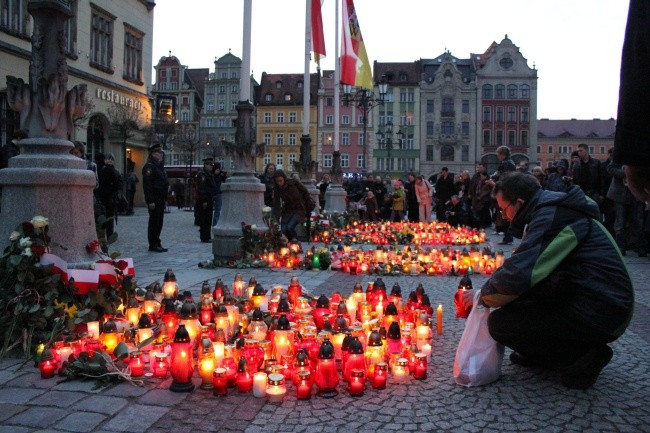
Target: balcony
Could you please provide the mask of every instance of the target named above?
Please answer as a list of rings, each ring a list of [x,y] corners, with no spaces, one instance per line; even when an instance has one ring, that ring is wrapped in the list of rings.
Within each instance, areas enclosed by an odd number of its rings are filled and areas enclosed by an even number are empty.
[[[453,145],[457,143],[460,139],[460,138],[459,134],[455,133],[440,133],[438,137],[438,140],[440,144],[449,144]]]
[[[454,118],[455,116],[455,111],[453,110],[445,110],[441,111],[441,117],[450,118]]]

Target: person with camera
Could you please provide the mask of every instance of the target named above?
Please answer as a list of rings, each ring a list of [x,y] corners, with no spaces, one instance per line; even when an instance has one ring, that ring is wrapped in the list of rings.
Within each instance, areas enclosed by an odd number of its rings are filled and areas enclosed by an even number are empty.
[[[308,191],[302,183],[293,179],[289,179],[283,170],[276,170],[273,174],[274,185],[272,210],[274,217],[280,221],[281,231],[289,241],[297,240],[296,227],[305,222],[310,209],[312,200]]]

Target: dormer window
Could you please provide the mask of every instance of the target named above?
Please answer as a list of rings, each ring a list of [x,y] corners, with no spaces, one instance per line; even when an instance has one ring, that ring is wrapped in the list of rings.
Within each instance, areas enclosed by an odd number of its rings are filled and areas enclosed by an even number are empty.
[[[400,73],[399,80],[400,78],[400,81],[404,82],[408,80],[408,75],[405,73]]]
[[[303,81],[298,81],[296,84],[297,88],[303,88]]]
[[[282,81],[277,81],[275,85],[276,88],[278,89],[282,88]]]
[[[271,102],[273,99],[273,95],[271,93],[267,93],[265,96],[265,101],[267,102]]]
[[[293,97],[291,93],[285,93],[284,96],[284,100],[285,102],[289,102],[293,100]]]

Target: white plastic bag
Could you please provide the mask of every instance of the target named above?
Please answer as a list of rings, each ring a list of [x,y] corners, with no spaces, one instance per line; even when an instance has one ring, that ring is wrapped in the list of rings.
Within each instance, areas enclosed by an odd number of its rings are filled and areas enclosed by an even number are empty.
[[[466,321],[465,327],[457,348],[453,371],[454,378],[457,384],[469,387],[485,385],[499,379],[501,372],[501,368],[504,352],[504,346],[496,342],[489,334],[487,321],[490,312],[489,308],[478,305],[481,290],[477,290],[474,297],[473,307]]]

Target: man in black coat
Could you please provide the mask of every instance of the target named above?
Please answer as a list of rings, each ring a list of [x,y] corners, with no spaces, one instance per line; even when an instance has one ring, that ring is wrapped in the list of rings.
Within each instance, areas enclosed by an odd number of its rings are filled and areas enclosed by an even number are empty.
[[[450,173],[447,167],[443,167],[436,181],[435,186],[436,217],[438,221],[444,222],[447,221],[446,214],[446,208],[451,196],[457,193],[457,189],[454,183],[454,175]]]
[[[143,189],[149,213],[148,232],[149,251],[158,252],[165,252],[169,250],[161,246],[160,235],[163,227],[164,211],[169,185],[167,177],[163,167],[163,152],[160,144],[155,144],[149,148],[149,156],[147,162],[143,167],[142,173],[143,177]]]
[[[197,174],[196,179],[198,186],[198,196],[195,204],[197,211],[200,230],[200,238],[201,242],[211,242],[211,235],[212,219],[214,207],[214,199],[216,192],[216,187],[215,178],[213,172],[214,161],[212,157],[203,159],[203,169]]]

